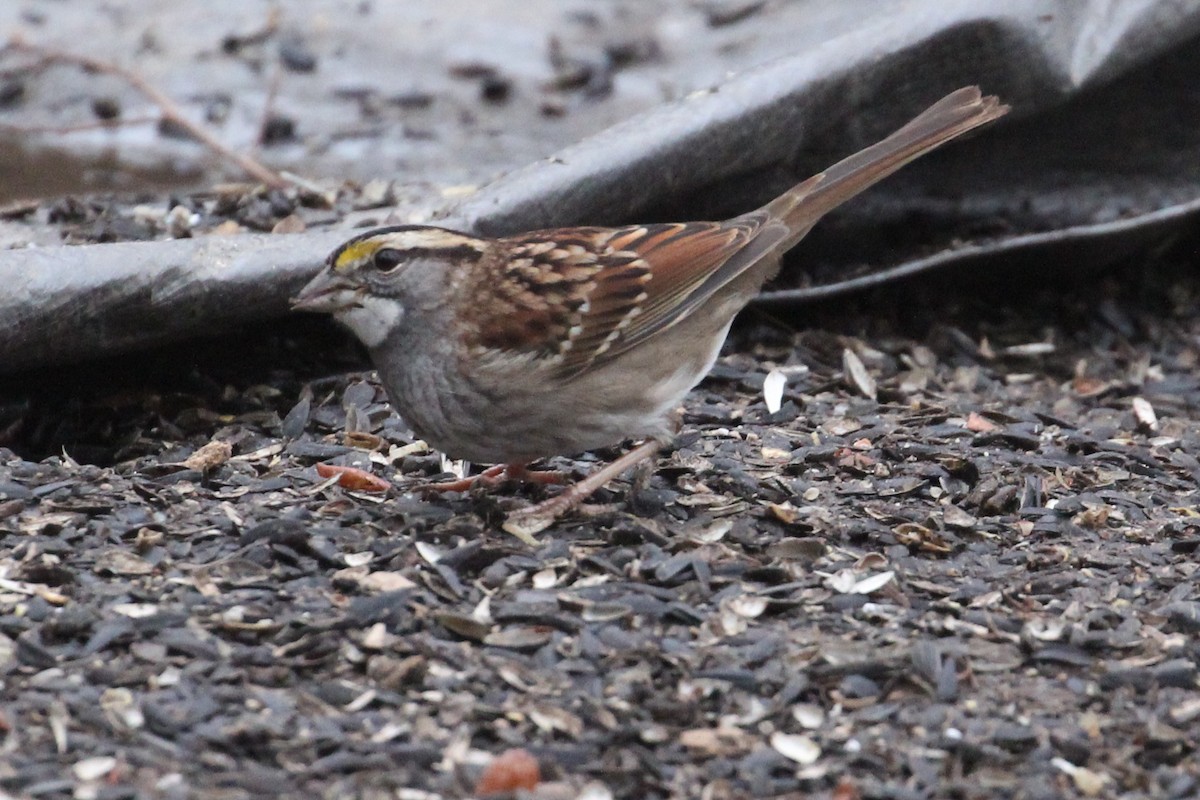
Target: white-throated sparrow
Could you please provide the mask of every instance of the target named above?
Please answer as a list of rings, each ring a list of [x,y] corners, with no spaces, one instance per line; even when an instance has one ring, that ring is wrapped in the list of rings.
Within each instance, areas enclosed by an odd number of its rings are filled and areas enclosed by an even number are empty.
[[[510,514],[504,528],[528,540],[613,477],[652,456],[672,432],[672,411],[713,365],[735,315],[777,271],[782,254],[797,243],[825,213],[918,157],[957,136],[1003,115],[1007,107],[971,86],[951,93],[892,135],[803,182],[761,208],[727,221],[550,229],[490,240],[433,226],[385,227],[354,237],[331,254],[324,270],[293,300],[294,309],[332,313],[364,342],[394,405],[416,433],[431,446],[455,458],[507,466],[514,477],[528,476],[524,466],[538,458],[576,453],[640,437],[647,442],[546,501]]]

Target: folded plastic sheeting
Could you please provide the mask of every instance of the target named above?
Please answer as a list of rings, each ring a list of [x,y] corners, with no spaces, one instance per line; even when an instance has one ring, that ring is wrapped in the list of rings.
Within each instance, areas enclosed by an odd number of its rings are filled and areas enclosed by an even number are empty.
[[[837,5],[839,19],[855,19],[796,55],[735,76],[716,88],[638,116],[489,185],[446,213],[444,224],[494,233],[565,224],[718,217],[739,213],[887,133],[951,89],[975,83],[1014,107],[1010,117],[913,165],[832,215],[793,253],[795,265],[763,301],[788,304],[937,267],[952,269],[988,259],[994,267],[1021,255],[1061,270],[1107,262],[1168,238],[1200,211],[1200,93],[1195,90],[1196,64],[1200,63],[1200,4],[1158,0],[1010,0],[1006,3],[807,0],[814,8]],[[345,233],[327,232],[279,236],[251,236],[22,250],[0,253],[0,371],[33,368],[170,341],[286,312],[286,301]]]

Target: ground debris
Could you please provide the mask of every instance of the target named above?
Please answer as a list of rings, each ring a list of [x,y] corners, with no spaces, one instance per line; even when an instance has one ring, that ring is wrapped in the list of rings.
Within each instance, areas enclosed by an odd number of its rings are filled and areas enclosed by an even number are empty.
[[[399,797],[464,797],[478,784],[496,797],[964,797],[984,786],[992,796],[1188,797],[1195,794],[1197,577],[1200,387],[1189,377],[1200,362],[1200,287],[1187,271],[1119,274],[1071,297],[1056,289],[983,309],[938,287],[930,300],[810,310],[802,333],[743,326],[713,375],[687,401],[683,436],[644,490],[654,505],[631,500],[627,480],[607,486],[586,513],[566,518],[527,548],[495,527],[510,509],[544,496],[545,487],[517,487],[426,497],[417,490],[445,467],[392,412],[354,351],[322,327],[304,325],[257,334],[236,367],[224,346],[140,359],[125,374],[111,363],[78,378],[87,395],[38,384],[0,408],[21,422],[0,454],[0,739],[22,754],[0,772],[0,789],[21,796],[352,796],[365,784]],[[1134,334],[1118,336],[1089,310],[1111,294]],[[1005,356],[984,360],[944,335],[948,324]],[[850,351],[873,380],[876,398],[844,381]],[[520,760],[516,778],[484,782],[489,764]],[[772,363],[789,378],[781,397],[762,390]],[[1082,373],[1107,383],[1105,393],[1075,391]],[[582,473],[590,460],[553,459],[550,468]],[[1132,400],[1152,404],[1156,431]],[[1006,347],[1054,341],[1035,354]]]

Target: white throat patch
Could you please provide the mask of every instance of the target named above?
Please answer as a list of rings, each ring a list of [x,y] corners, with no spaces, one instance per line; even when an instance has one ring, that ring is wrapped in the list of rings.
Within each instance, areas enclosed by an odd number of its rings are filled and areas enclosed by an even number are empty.
[[[368,348],[380,346],[404,315],[404,307],[394,299],[367,296],[359,298],[360,306],[348,308],[335,313],[335,318],[350,329]]]

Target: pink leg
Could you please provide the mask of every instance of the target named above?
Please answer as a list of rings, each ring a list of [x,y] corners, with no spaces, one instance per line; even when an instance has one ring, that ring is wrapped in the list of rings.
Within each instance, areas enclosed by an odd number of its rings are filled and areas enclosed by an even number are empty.
[[[529,470],[525,464],[498,464],[490,467],[479,474],[458,480],[428,484],[419,488],[423,491],[436,492],[460,492],[468,490],[477,484],[488,486],[494,486],[509,480],[517,482],[544,485],[562,484],[568,482],[565,474],[555,471],[539,471]]]
[[[478,482],[488,485],[501,481],[509,468],[509,465],[499,464],[488,468],[478,475],[457,480],[433,483],[418,487],[422,491],[438,493],[445,492],[461,492],[469,490]]]
[[[505,478],[521,483],[529,483],[541,485],[560,485],[568,482],[567,474],[559,471],[543,470],[529,470],[525,464],[511,464],[507,466]]]
[[[627,470],[655,457],[664,444],[659,439],[649,439],[615,461],[597,470],[578,482],[569,486],[556,496],[535,505],[512,512],[504,522],[502,528],[528,544],[534,545],[538,542],[533,535],[552,525],[556,519],[579,505],[601,487]]]

